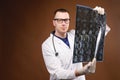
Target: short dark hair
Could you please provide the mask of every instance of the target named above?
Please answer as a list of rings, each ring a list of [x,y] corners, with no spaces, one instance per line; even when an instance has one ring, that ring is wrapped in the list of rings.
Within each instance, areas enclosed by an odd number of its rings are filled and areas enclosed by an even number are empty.
[[[54,16],[55,16],[57,12],[67,12],[69,15],[69,11],[68,10],[63,8],[60,8],[54,11]]]

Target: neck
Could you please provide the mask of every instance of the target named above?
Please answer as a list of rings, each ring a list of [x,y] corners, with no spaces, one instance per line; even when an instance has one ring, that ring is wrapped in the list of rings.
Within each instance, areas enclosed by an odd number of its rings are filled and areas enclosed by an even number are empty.
[[[59,33],[55,32],[55,35],[61,38],[66,38],[66,33]]]

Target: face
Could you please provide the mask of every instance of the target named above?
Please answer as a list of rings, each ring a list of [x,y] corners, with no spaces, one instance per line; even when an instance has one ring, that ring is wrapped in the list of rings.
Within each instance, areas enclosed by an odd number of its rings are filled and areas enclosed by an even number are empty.
[[[57,12],[55,16],[53,22],[54,27],[55,25],[55,33],[60,34],[66,34],[66,32],[67,32],[69,28],[69,24],[70,20],[69,13],[65,12]]]

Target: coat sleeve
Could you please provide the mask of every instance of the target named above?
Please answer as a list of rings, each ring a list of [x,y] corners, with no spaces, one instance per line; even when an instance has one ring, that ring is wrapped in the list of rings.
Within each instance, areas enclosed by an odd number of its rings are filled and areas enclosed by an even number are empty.
[[[75,77],[75,72],[74,74],[75,71],[73,70],[69,70],[63,69],[61,62],[55,55],[54,49],[53,51],[51,45],[52,47],[52,42],[50,45],[50,41],[47,42],[43,43],[42,46],[42,50],[43,56],[45,63],[46,66],[48,71],[50,74],[51,76],[52,74],[52,78],[55,79],[74,79]]]

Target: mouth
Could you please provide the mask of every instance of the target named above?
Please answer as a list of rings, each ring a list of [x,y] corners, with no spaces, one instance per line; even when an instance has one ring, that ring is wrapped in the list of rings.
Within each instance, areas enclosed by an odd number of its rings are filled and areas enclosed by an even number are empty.
[[[67,28],[66,27],[62,27],[62,30],[66,30]]]

